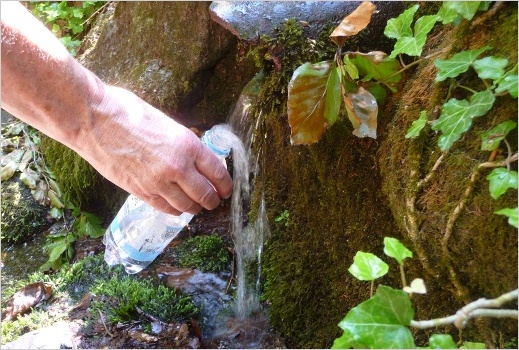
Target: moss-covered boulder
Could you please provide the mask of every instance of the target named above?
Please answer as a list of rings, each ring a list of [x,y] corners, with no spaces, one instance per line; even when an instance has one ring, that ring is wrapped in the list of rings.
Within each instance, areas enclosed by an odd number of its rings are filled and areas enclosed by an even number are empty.
[[[399,228],[421,264],[415,264],[411,274],[424,277],[431,291],[426,298],[415,298],[417,314],[416,320],[444,316],[481,297],[493,298],[517,288],[517,229],[507,224],[506,218],[493,213],[501,208],[517,207],[517,191],[510,190],[497,200],[491,198],[487,176],[493,169],[478,166],[492,159],[490,151],[481,151],[481,134],[495,126],[510,119],[517,120],[517,100],[508,95],[498,96],[492,109],[483,117],[474,119],[471,129],[438,161],[441,155],[434,132],[428,126],[419,138],[410,140],[404,137],[412,122],[426,109],[433,120],[439,108],[448,99],[449,83],[435,84],[436,68],[432,60],[428,60],[418,67],[400,94],[395,96],[396,109],[386,130],[387,137],[382,144],[379,153],[379,161],[383,183],[383,191],[387,196],[391,210]],[[466,21],[457,26],[439,26],[426,47],[428,53],[444,51],[440,58],[445,59],[460,51],[480,48],[488,44],[493,49],[483,54],[506,58],[511,62],[517,62],[517,4],[502,6],[494,16],[487,15],[470,23]],[[487,346],[502,347],[498,335],[517,333],[517,325],[505,320],[477,320],[465,331],[465,336],[485,342]],[[478,91],[485,88],[474,73],[461,83]],[[517,128],[506,138],[512,150],[517,150]],[[507,146],[503,143],[495,160],[507,159]],[[517,169],[517,163],[512,163],[512,169]],[[461,100],[465,96],[453,96]]]
[[[2,243],[18,243],[26,241],[37,234],[41,234],[50,224],[46,217],[48,211],[46,207],[41,205],[35,201],[31,194],[30,189],[26,187],[17,176],[1,183],[1,237]]]
[[[244,58],[236,39],[209,18],[209,2],[115,2],[108,5],[94,27],[84,39],[84,50],[78,60],[107,83],[126,88],[186,126],[203,129],[224,121],[237,99],[242,88],[255,73],[252,61]],[[91,166],[72,151],[53,140],[43,137],[42,148],[48,163],[55,173],[59,183],[87,210],[110,217],[118,207],[126,193],[104,179]]]
[[[304,33],[288,23],[271,46],[278,48],[277,62],[282,62],[282,71],[266,64],[267,79],[261,93],[262,102],[257,106],[259,122],[254,154],[261,156],[253,203],[258,204],[261,192],[265,195],[271,232],[263,257],[265,285],[264,298],[268,301],[272,325],[286,337],[288,345],[295,348],[326,348],[342,333],[337,325],[350,309],[369,298],[369,284],[354,279],[348,271],[356,251],[370,252],[383,257],[383,237],[396,237],[414,252],[414,258],[406,262],[408,279],[423,277],[429,291],[426,297],[415,295],[412,300],[417,320],[437,318],[453,314],[465,304],[482,297],[494,298],[517,287],[517,230],[507,224],[506,218],[492,213],[499,208],[517,206],[517,194],[510,190],[496,202],[490,197],[486,177],[490,169],[481,168],[471,177],[477,165],[489,159],[489,152],[480,151],[481,133],[501,122],[517,117],[517,100],[501,95],[489,114],[474,121],[470,132],[455,144],[424,187],[416,188],[417,181],[426,176],[439,157],[437,137],[430,129],[419,138],[411,140],[405,138],[406,131],[423,109],[434,113],[445,101],[448,85],[435,83],[436,69],[431,59],[407,72],[405,83],[379,114],[377,140],[355,138],[345,115],[329,129],[318,143],[308,146],[291,146],[286,107],[286,87],[292,72],[305,61],[315,62],[333,57],[333,53],[311,51],[305,44]],[[507,3],[497,13],[485,15],[473,24],[463,22],[458,26],[438,26],[430,35],[424,55],[443,49],[444,59],[462,50],[490,45],[495,48],[489,53],[517,62],[517,4]],[[517,334],[517,323],[512,320],[488,319],[470,321],[462,334],[453,326],[427,331],[413,331],[419,345],[425,345],[431,333],[448,332],[456,339],[485,342],[488,347],[500,347]],[[376,282],[397,288],[401,286],[397,263],[386,259],[390,266],[389,273]],[[511,150],[517,150],[516,130],[508,138]],[[508,152],[504,146],[498,159],[503,159]],[[285,217],[289,212],[290,224],[276,218]],[[314,49],[321,44],[317,39]]]

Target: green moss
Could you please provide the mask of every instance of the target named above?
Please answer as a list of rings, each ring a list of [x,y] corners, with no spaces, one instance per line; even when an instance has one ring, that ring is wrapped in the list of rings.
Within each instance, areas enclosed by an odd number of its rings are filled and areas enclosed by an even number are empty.
[[[57,181],[61,186],[64,192],[69,194],[72,199],[77,202],[82,209],[99,215],[105,218],[111,218],[125,199],[127,193],[102,177],[92,166],[71,149],[52,139],[42,135],[41,143],[42,149],[47,163],[54,173]]]
[[[413,299],[417,311],[416,319],[430,319],[455,312],[467,302],[452,284],[448,267],[453,267],[471,298],[499,295],[517,286],[517,277],[510,268],[510,263],[517,260],[517,235],[515,230],[506,224],[506,219],[492,214],[497,208],[518,205],[512,190],[496,203],[488,195],[488,183],[483,172],[475,184],[474,191],[463,213],[457,220],[449,246],[450,256],[445,257],[440,245],[448,218],[467,186],[467,178],[475,165],[486,160],[489,154],[479,152],[479,135],[491,126],[517,115],[517,102],[509,97],[501,97],[490,114],[475,121],[471,131],[475,137],[465,137],[456,144],[427,187],[418,193],[416,202],[417,238],[407,235],[409,225],[406,198],[413,192],[416,181],[426,175],[439,156],[435,135],[428,125],[422,136],[413,140],[405,139],[406,131],[423,109],[429,111],[432,120],[446,97],[448,86],[434,83],[436,69],[430,61],[409,72],[406,86],[390,98],[379,118],[379,136],[377,140],[355,138],[351,135],[352,129],[344,115],[329,129],[318,143],[308,146],[291,146],[286,111],[287,86],[293,69],[303,62],[310,61],[302,42],[292,39],[300,34],[297,28],[289,27],[275,39],[263,40],[269,44],[253,54],[262,61],[267,75],[255,116],[260,119],[253,154],[260,154],[258,183],[252,197],[253,209],[265,195],[271,232],[263,257],[264,291],[263,299],[268,301],[271,325],[284,335],[290,348],[329,348],[340,332],[337,324],[351,308],[368,298],[369,287],[351,277],[347,271],[357,250],[370,251],[382,257],[382,240],[386,235],[398,238],[415,253],[416,258],[411,260],[406,268],[408,276],[424,276],[429,292],[427,298]],[[473,29],[471,34],[479,36],[480,43],[471,41],[470,27],[466,24],[436,30],[426,52],[441,50],[456,37],[461,38],[450,47],[456,53],[470,42],[471,48],[483,46],[487,39],[497,34],[490,32],[483,36]],[[501,331],[508,335],[515,325],[505,319],[488,322],[474,322],[463,333],[472,340],[493,344],[492,337]],[[396,287],[400,285],[397,265],[378,282]],[[290,213],[290,226],[274,221],[285,209]],[[415,332],[418,344],[426,344],[429,332]],[[278,62],[284,63],[283,54],[293,55],[285,64],[280,65],[271,59],[273,53],[279,53]],[[516,135],[509,135],[512,148],[517,149]],[[502,51],[517,51],[516,44]],[[489,250],[489,241],[500,257]],[[517,21],[517,15],[510,15],[510,22]],[[248,214],[253,221],[257,210]],[[511,44],[516,41],[516,37],[507,39]]]
[[[49,222],[46,220],[47,208],[39,204],[34,200],[28,188],[19,180],[17,175],[16,177],[1,183],[1,237],[2,243],[19,243],[30,239],[33,235],[40,234],[49,226]]]
[[[474,119],[471,129],[453,146],[426,186],[416,193],[416,182],[427,175],[438,158],[437,136],[427,127],[420,138],[409,140],[404,138],[407,129],[423,109],[427,110],[431,121],[438,116],[438,109],[448,97],[448,82],[438,85],[433,81],[436,74],[433,62],[426,62],[420,66],[409,79],[398,100],[393,117],[388,127],[387,140],[382,143],[379,160],[383,178],[383,190],[389,200],[392,212],[411,249],[416,253],[423,264],[411,267],[410,273],[425,275],[429,291],[427,300],[416,299],[416,319],[426,319],[453,312],[467,303],[482,296],[496,297],[517,287],[517,275],[510,272],[510,261],[517,261],[517,231],[493,213],[499,208],[517,206],[517,195],[511,191],[497,201],[491,198],[488,191],[488,182],[485,178],[491,169],[482,170],[476,176],[473,185],[469,179],[477,165],[488,160],[490,152],[481,151],[481,133],[500,123],[517,117],[517,101],[509,96],[498,97],[491,111],[483,117]],[[426,49],[434,52],[446,48],[444,59],[462,50],[479,48],[494,41],[497,48],[487,54],[509,58],[511,67],[517,62],[517,5],[507,5],[496,14],[475,27],[466,21],[457,26],[440,27]],[[518,326],[502,320],[473,322],[464,331],[465,339],[483,341],[490,347],[498,346],[496,334],[515,334]],[[459,205],[466,191],[472,191],[455,222],[444,250],[442,244],[455,208]],[[475,74],[467,73],[461,84],[480,90],[485,88]],[[507,138],[513,150],[517,150],[517,129]],[[415,214],[408,211],[408,198],[416,197]],[[417,232],[411,233],[409,216],[415,217],[417,224]],[[497,158],[504,159],[507,153],[504,143]],[[465,97],[465,92],[455,92],[460,100]],[[452,43],[449,47],[445,47],[445,43]]]
[[[177,246],[174,250],[180,265],[184,267],[190,267],[195,268],[203,272],[219,272],[225,269],[229,266],[230,260],[228,251],[225,248],[223,239],[217,235],[209,235],[205,236],[196,236],[188,239]]]

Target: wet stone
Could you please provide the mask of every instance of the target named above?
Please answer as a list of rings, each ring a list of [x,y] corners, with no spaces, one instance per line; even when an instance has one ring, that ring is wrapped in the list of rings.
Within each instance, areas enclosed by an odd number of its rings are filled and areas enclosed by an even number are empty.
[[[324,26],[331,21],[338,25],[342,19],[355,10],[359,5],[359,1],[241,1],[237,2],[221,1],[214,1],[210,7],[211,18],[242,40],[250,42],[257,41],[262,35],[273,36],[275,29],[279,27],[290,18],[294,18],[302,23],[310,37],[315,37]],[[396,2],[385,1],[381,2],[374,2],[377,7],[377,11],[373,16],[370,24],[366,30],[370,32],[370,38],[374,39],[382,36],[387,19],[395,17],[403,11],[403,2]]]

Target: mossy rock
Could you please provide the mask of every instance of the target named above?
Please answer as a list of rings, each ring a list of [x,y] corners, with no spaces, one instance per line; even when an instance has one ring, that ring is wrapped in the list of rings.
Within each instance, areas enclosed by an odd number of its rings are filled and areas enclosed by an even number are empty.
[[[333,46],[325,45],[329,32],[318,38],[313,50],[305,46],[304,32],[296,21],[288,21],[280,31],[278,47],[282,47],[284,55],[281,59],[283,70],[278,70],[267,62],[265,82],[261,90],[255,116],[260,119],[252,154],[259,154],[257,174],[251,208],[257,208],[261,197],[265,198],[270,229],[270,234],[262,256],[264,287],[263,297],[269,304],[270,321],[273,327],[283,335],[290,348],[328,348],[342,332],[337,325],[349,309],[369,297],[369,284],[348,277],[348,269],[356,252],[362,249],[382,256],[384,236],[401,237],[380,188],[382,184],[377,162],[377,154],[380,140],[360,139],[352,135],[353,129],[344,115],[327,131],[319,142],[308,146],[291,146],[286,104],[288,83],[294,70],[306,61],[315,62],[333,58],[334,52]],[[380,283],[398,285],[398,271],[395,265],[395,273],[384,277]],[[289,225],[285,220],[274,220],[288,211]],[[253,210],[250,214],[250,221],[254,222],[257,213]],[[379,126],[383,129],[388,120],[382,120]]]
[[[309,57],[297,36],[303,34],[293,28],[280,34],[283,43],[271,46],[283,47],[282,72],[270,66],[256,115],[260,119],[253,154],[261,154],[252,208],[256,207],[262,194],[266,199],[271,232],[263,255],[264,299],[268,301],[271,325],[285,336],[290,348],[327,348],[342,332],[337,325],[350,309],[369,298],[369,285],[352,277],[348,271],[356,251],[370,252],[383,257],[383,237],[390,236],[399,239],[416,254],[406,264],[407,278],[424,277],[428,290],[427,297],[413,297],[417,320],[436,318],[452,314],[467,303],[481,297],[494,298],[517,287],[517,230],[508,225],[504,217],[492,214],[499,208],[517,206],[517,195],[510,191],[496,202],[489,196],[486,170],[480,174],[465,208],[456,220],[448,248],[450,257],[440,249],[448,216],[454,209],[467,186],[472,169],[490,156],[480,151],[480,134],[499,123],[517,116],[517,101],[509,97],[499,97],[491,113],[474,121],[470,135],[457,142],[427,187],[417,195],[419,236],[410,237],[406,220],[406,199],[413,181],[412,174],[422,175],[434,165],[439,153],[434,134],[410,141],[404,137],[410,125],[424,109],[433,112],[441,103],[449,86],[435,84],[436,69],[430,60],[408,73],[405,86],[389,99],[388,104],[380,113],[377,140],[359,139],[351,135],[352,127],[343,114],[318,143],[307,146],[291,146],[286,111],[286,87],[294,68],[306,61],[317,62],[319,56]],[[482,46],[499,40],[492,54],[517,61],[517,4],[505,4],[499,12],[474,28],[463,23],[459,26],[439,27],[432,32],[423,54],[427,55],[454,43],[444,54],[446,58],[453,53]],[[505,341],[517,334],[517,325],[512,320],[472,320],[462,334],[464,340],[485,342],[487,346],[498,347],[500,334]],[[397,262],[389,261],[390,273],[376,282],[397,288],[401,285]],[[460,332],[453,326],[440,330],[414,331],[417,344],[425,345],[431,332],[448,332],[457,340]],[[275,221],[285,210],[290,213],[290,226]],[[517,133],[508,138],[512,148],[517,149]],[[256,213],[250,212],[251,222]]]
[[[402,94],[395,96],[396,110],[387,129],[387,137],[380,147],[379,160],[383,182],[383,188],[400,231],[405,233],[405,240],[421,264],[410,267],[409,273],[424,278],[429,289],[427,298],[414,297],[417,312],[416,319],[428,319],[451,314],[469,302],[482,297],[493,298],[517,288],[517,230],[508,224],[506,218],[493,213],[500,208],[517,207],[517,192],[510,190],[497,200],[491,199],[486,178],[492,169],[480,169],[473,175],[477,165],[489,160],[490,152],[481,150],[481,134],[502,122],[517,118],[517,100],[509,96],[499,96],[490,112],[480,118],[474,119],[471,129],[455,143],[426,185],[417,192],[417,181],[425,177],[441,155],[437,144],[437,136],[428,126],[417,139],[405,139],[406,131],[422,110],[427,110],[432,119],[438,109],[445,101],[449,87],[447,83],[435,84],[436,69],[431,59],[421,65],[408,79]],[[440,26],[432,35],[424,51],[429,53],[446,50],[439,58],[445,59],[460,51],[491,45],[493,49],[483,54],[507,58],[511,62],[517,62],[517,4],[507,2],[497,13],[478,24],[463,22],[458,26]],[[486,343],[487,347],[500,347],[499,336],[506,340],[517,334],[517,324],[506,320],[486,320],[470,321],[463,338]],[[480,79],[469,74],[462,84],[482,91]],[[517,128],[507,138],[512,149],[517,149]],[[506,158],[507,151],[504,143],[496,160]],[[458,333],[453,327],[448,329],[455,337]],[[418,332],[422,337],[431,332]],[[457,215],[461,202],[463,206]]]
[[[47,219],[48,208],[37,203],[32,196],[30,189],[25,186],[20,180],[17,174],[14,177],[1,183],[1,237],[2,243],[20,243],[28,240],[35,235],[40,234],[49,227],[50,223]]]
[[[82,210],[94,213],[104,218],[108,223],[127,197],[127,193],[103,177],[87,162],[71,149],[56,141],[46,136],[42,135],[41,142],[41,148],[47,164],[53,172],[64,193],[68,193],[71,199],[77,203]]]

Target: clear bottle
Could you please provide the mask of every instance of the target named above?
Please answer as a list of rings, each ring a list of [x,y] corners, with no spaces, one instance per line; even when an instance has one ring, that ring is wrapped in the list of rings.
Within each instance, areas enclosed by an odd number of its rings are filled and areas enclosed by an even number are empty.
[[[137,273],[149,265],[193,218],[194,214],[184,213],[178,216],[166,214],[155,209],[135,196],[130,195],[127,199],[106,231],[103,240],[106,247],[104,258],[108,265],[123,264],[127,273],[132,274]],[[226,166],[225,159],[229,153],[236,136],[232,133],[227,125],[215,125],[211,130],[207,131],[202,138],[202,142],[218,156]]]

